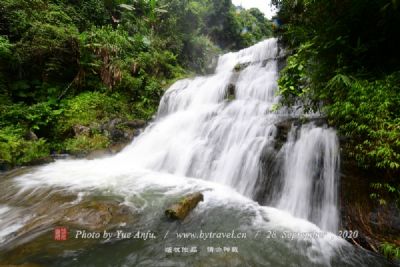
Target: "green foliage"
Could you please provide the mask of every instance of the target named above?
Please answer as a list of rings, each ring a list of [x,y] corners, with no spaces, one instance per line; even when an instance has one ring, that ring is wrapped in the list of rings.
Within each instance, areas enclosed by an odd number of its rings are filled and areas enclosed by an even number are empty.
[[[283,98],[283,102],[287,105],[293,105],[300,99],[304,103],[308,103],[304,106],[308,110],[316,107],[315,102],[309,102],[315,98],[310,92],[310,75],[306,68],[310,68],[314,67],[309,61],[314,52],[310,48],[312,47],[312,43],[308,42],[301,45],[298,49],[297,53],[291,56],[287,59],[287,63],[285,67],[282,71],[279,81],[279,91]]]
[[[270,36],[270,23],[256,10],[236,12],[230,0],[223,1],[195,0],[188,1],[174,0],[92,0],[82,1],[60,0],[1,0],[0,5],[0,127],[3,131],[2,152],[10,165],[25,163],[37,152],[40,156],[50,150],[77,153],[106,146],[109,140],[100,134],[99,126],[114,118],[128,119],[132,118],[150,119],[156,111],[160,99],[166,87],[178,78],[195,72],[206,73],[210,71],[215,58],[221,50],[217,47],[238,49]],[[75,125],[89,126],[94,136],[74,136],[73,129]],[[24,140],[27,132],[32,132],[40,138],[36,141]]]
[[[260,40],[272,35],[271,24],[258,9],[253,8],[249,10],[244,10],[244,9],[236,11],[236,15],[235,17],[240,29],[241,29],[240,36],[241,41],[238,44],[238,48],[243,48],[252,45]]]
[[[371,185],[370,185],[374,192],[370,194],[370,198],[377,201],[381,205],[387,205],[388,201],[392,201],[394,200],[398,208],[400,208],[400,185],[394,185],[387,183],[383,183],[377,182],[375,183],[371,183]]]
[[[35,131],[42,131],[52,127],[55,121],[60,114],[60,110],[55,110],[53,104],[49,102],[41,102],[30,106],[23,104],[18,104],[0,105],[0,127],[4,127],[16,125],[22,129],[26,131],[32,130]]]
[[[220,51],[208,37],[204,35],[197,35],[199,36],[194,36],[185,43],[183,50],[184,52],[182,56],[184,61],[189,68],[199,73],[205,73],[209,72],[212,68],[212,62],[217,56]]]
[[[399,28],[391,25],[399,22],[399,8],[390,1],[346,1],[339,3],[335,1],[296,1],[278,0],[274,3],[280,7],[279,16],[283,23],[280,33],[291,52],[278,84],[285,103],[293,104],[300,99],[307,109],[317,110],[324,104],[323,111],[327,114],[331,123],[335,125],[346,138],[348,155],[356,159],[360,166],[396,172],[400,170],[400,136],[399,121],[400,107],[399,87],[400,77],[398,64],[393,64],[395,58],[400,58],[397,41],[391,38],[399,34]],[[384,30],[383,25],[388,26]]]
[[[279,81],[280,92],[283,97],[283,103],[292,105],[301,103],[308,110],[320,110],[328,116],[329,123],[337,127],[344,140],[342,144],[345,157],[354,159],[360,167],[367,169],[378,175],[377,182],[372,185],[373,192],[370,196],[382,205],[392,201],[400,203],[399,185],[400,163],[400,86],[400,71],[398,63],[400,56],[400,43],[398,38],[392,38],[400,35],[400,28],[395,26],[400,24],[400,7],[396,1],[386,0],[365,1],[361,0],[349,1],[324,1],[302,0],[297,1],[281,0],[273,0],[280,10],[278,16],[283,25],[277,31],[290,52],[286,66],[281,73]]]
[[[10,58],[12,54],[11,55],[11,50],[12,46],[7,38],[0,36],[0,59],[2,59],[2,60]]]
[[[213,10],[208,10],[207,18],[209,27],[207,31],[217,43],[221,45],[222,48],[235,49],[240,49],[251,45],[272,35],[272,28],[271,24],[262,14],[258,9],[245,10],[237,8],[232,5],[230,0],[218,1],[212,1],[214,6]]]
[[[375,166],[381,169],[394,170],[400,170],[400,120],[399,116],[400,112],[400,97],[398,93],[400,89],[400,73],[394,73],[381,80],[369,81],[357,79],[352,79],[344,75],[337,75],[328,82],[326,89],[333,98],[333,103],[326,108],[327,113],[335,124],[339,126],[339,130],[348,138],[352,149],[349,153],[352,156],[362,165],[366,167]]]
[[[81,87],[91,87],[90,84],[84,84],[84,78],[90,81],[94,79],[96,81],[100,80],[105,86],[111,89],[121,81],[121,68],[126,57],[131,56],[135,53],[136,45],[141,45],[140,40],[128,36],[127,32],[121,29],[114,30],[111,26],[106,26],[99,28],[92,28],[90,32],[85,32],[80,35],[81,50],[80,67],[80,75],[76,81]],[[94,75],[95,73],[95,77],[90,77]]]
[[[7,164],[12,166],[17,165],[25,164],[36,160],[46,158],[49,154],[49,147],[44,139],[32,140],[24,140],[24,130],[20,128],[11,126],[8,126],[0,129],[0,165]]]
[[[63,146],[68,153],[75,154],[87,153],[91,151],[105,148],[109,145],[109,141],[107,137],[104,136],[99,134],[96,134],[92,136],[81,135],[75,138],[70,138],[65,140]]]
[[[110,13],[111,15],[112,11],[108,8],[114,9],[112,7],[107,8],[107,1],[91,0],[87,0],[83,1],[76,1],[78,2],[76,6],[66,5],[65,7],[71,15],[70,16],[75,19],[75,23],[81,31],[92,28],[90,26],[100,26],[105,25],[111,21]],[[114,2],[113,0],[108,2]]]
[[[381,243],[380,249],[384,256],[388,258],[389,259],[400,259],[400,247],[395,245],[395,244],[390,243],[386,242],[382,244]]]
[[[115,94],[109,96],[98,92],[85,92],[73,98],[66,99],[60,104],[63,113],[57,122],[55,131],[57,135],[64,135],[71,131],[73,126],[77,125],[90,126],[95,128],[99,126],[99,124],[106,122],[115,117],[126,118],[128,117],[130,112],[128,104],[121,95]]]

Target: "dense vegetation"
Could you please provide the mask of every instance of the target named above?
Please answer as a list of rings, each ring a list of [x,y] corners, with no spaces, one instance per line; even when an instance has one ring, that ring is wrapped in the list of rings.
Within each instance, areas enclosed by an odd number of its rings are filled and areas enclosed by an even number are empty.
[[[282,26],[278,32],[290,52],[287,62],[279,81],[280,89],[285,103],[292,104],[302,102],[306,108],[313,110],[322,110],[328,117],[329,122],[336,127],[344,138],[345,155],[372,174],[373,178],[371,186],[376,191],[370,196],[385,204],[387,200],[396,201],[400,208],[400,45],[400,2],[396,0],[346,0],[342,1],[328,0],[324,1],[304,0],[293,1],[287,0],[273,0],[280,9],[278,16]],[[387,254],[389,246],[385,246]]]
[[[235,9],[230,0],[82,0],[0,0],[0,166],[12,166],[47,157],[52,152],[74,152],[87,151],[108,146],[112,141],[102,129],[103,124],[115,118],[123,120],[148,119],[155,113],[162,92],[173,80],[191,73],[205,73],[211,70],[213,57],[222,50],[236,50],[250,45],[272,34],[270,23],[258,9],[244,10]],[[79,136],[72,130],[74,126],[90,127],[90,132]]]

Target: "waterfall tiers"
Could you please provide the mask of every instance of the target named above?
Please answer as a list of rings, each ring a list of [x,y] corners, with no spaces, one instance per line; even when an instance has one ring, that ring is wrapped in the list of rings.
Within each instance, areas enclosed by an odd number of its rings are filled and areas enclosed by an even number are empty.
[[[23,174],[0,181],[0,247],[14,248],[24,242],[33,242],[43,229],[28,238],[20,232],[38,215],[35,211],[49,207],[48,200],[60,195],[77,196],[59,207],[51,206],[52,211],[69,208],[88,199],[111,199],[129,208],[130,212],[137,214],[135,222],[118,224],[118,230],[135,231],[156,231],[154,239],[141,242],[131,241],[105,243],[100,240],[97,246],[90,250],[78,250],[72,254],[64,253],[61,259],[49,256],[54,266],[69,266],[90,265],[91,260],[114,266],[113,250],[119,253],[118,266],[154,266],[165,261],[168,266],[186,266],[187,257],[166,258],[164,250],[167,246],[180,245],[183,241],[204,250],[192,255],[190,259],[208,266],[385,266],[386,262],[350,245],[336,235],[338,224],[337,190],[339,166],[339,145],[335,130],[312,120],[304,125],[296,123],[297,117],[319,118],[318,114],[302,114],[301,109],[282,108],[276,111],[274,107],[280,101],[277,93],[278,59],[282,56],[276,39],[272,38],[240,51],[221,55],[214,75],[178,81],[168,89],[161,100],[158,112],[153,122],[128,146],[118,154],[107,158],[88,160],[59,160],[50,164],[28,170]],[[182,224],[163,221],[164,209],[184,195],[193,192],[203,192],[204,199]],[[242,232],[241,239],[219,240],[190,239],[181,241],[173,232],[200,232]],[[238,246],[241,252],[225,258],[205,252],[205,246]],[[40,254],[34,254],[30,259],[40,258]],[[7,257],[0,253],[0,259]]]

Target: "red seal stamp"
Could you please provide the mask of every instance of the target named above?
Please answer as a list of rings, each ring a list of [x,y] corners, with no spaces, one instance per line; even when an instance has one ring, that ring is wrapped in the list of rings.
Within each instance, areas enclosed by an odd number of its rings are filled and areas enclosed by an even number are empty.
[[[56,227],[54,230],[54,240],[59,241],[66,241],[68,238],[68,231],[66,227]]]

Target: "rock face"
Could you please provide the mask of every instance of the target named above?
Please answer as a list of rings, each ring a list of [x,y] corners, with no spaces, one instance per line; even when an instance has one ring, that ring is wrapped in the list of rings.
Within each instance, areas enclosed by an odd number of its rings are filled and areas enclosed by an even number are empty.
[[[235,93],[235,85],[231,83],[228,86],[227,90],[227,94],[225,98],[231,101],[232,100],[234,100],[236,98]]]
[[[100,127],[101,132],[105,134],[113,143],[121,142],[125,142],[129,140],[134,136],[131,132],[124,132],[120,126],[123,121],[120,119],[116,118],[104,124]]]
[[[130,120],[132,121],[127,121],[122,124],[130,128],[136,129],[145,127],[147,123],[145,122],[147,121],[141,120]]]
[[[147,123],[143,120],[135,120],[127,121],[117,118],[116,118],[100,126],[100,131],[110,138],[113,143],[124,143],[131,141],[135,135],[139,134],[139,129],[145,127]]]
[[[165,211],[166,216],[171,219],[176,220],[184,220],[189,214],[198,204],[200,202],[204,200],[204,197],[202,193],[198,192],[183,197],[179,203],[174,204]]]
[[[380,205],[377,201],[370,198],[370,195],[373,191],[369,184],[378,176],[361,170],[350,160],[344,160],[342,166],[341,189],[341,204],[342,230],[358,231],[358,238],[347,239],[354,244],[375,252],[379,252],[380,245],[384,242],[389,242],[400,246],[400,210],[394,204]]]
[[[60,225],[65,226],[70,228],[90,230],[91,231],[100,231],[112,228],[122,223],[131,223],[135,221],[135,217],[128,207],[114,200],[87,200],[74,204],[67,204],[72,202],[65,202],[71,199],[67,196],[55,196],[46,201],[42,202],[34,208],[34,212],[35,216],[30,219],[15,235],[15,237],[24,239],[27,236],[32,236],[45,230],[53,229],[55,226]]]
[[[89,201],[73,207],[67,209],[61,218],[59,223],[62,225],[70,225],[76,228],[81,228],[91,230],[102,230],[106,228],[109,228],[116,224],[121,222],[125,222],[133,219],[132,215],[129,210],[128,207],[120,205],[120,203],[113,201],[105,201],[101,202]]]

